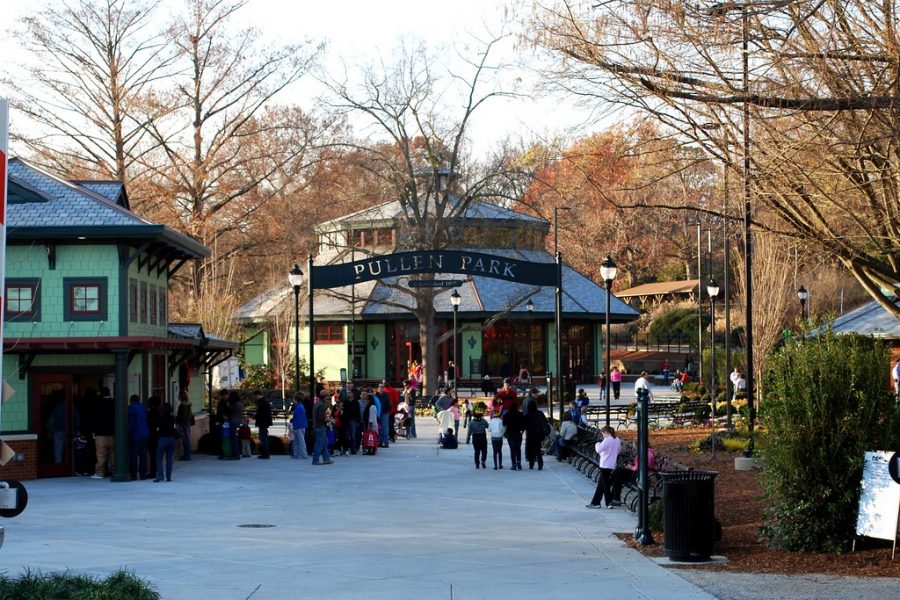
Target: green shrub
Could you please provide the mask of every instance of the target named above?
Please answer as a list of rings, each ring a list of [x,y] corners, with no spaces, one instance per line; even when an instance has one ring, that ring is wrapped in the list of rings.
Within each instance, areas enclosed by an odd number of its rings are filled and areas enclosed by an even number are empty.
[[[884,380],[889,356],[884,345],[869,338],[849,335],[838,336],[829,330],[812,339],[795,338],[783,346],[770,360],[765,382],[765,410],[759,417],[768,431],[760,446],[766,465],[763,474],[764,491],[768,501],[762,533],[771,546],[794,551],[839,551],[845,549],[853,535],[865,451],[897,447],[900,443],[900,417]]]
[[[12,600],[40,598],[59,600],[118,600],[125,598],[132,600],[159,600],[160,596],[153,586],[127,571],[120,570],[103,579],[66,572],[58,573],[43,573],[39,571],[26,570],[19,578],[10,578],[6,576],[0,576],[0,598]]]

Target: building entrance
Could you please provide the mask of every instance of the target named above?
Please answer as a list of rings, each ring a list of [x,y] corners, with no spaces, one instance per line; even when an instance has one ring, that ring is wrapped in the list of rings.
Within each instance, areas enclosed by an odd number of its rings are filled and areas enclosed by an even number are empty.
[[[93,469],[93,464],[90,437],[90,425],[98,394],[106,375],[102,373],[38,373],[33,375],[32,404],[38,438],[37,474],[38,478],[70,476],[76,473],[86,473]],[[74,441],[76,433],[81,433],[88,444],[76,448]]]

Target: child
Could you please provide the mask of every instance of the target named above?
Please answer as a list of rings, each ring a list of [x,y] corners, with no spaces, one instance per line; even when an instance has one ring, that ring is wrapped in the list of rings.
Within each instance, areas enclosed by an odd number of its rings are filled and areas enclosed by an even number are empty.
[[[493,454],[494,470],[502,469],[502,457],[503,439],[505,432],[505,427],[500,416],[496,415],[491,418],[489,425]]]
[[[252,435],[248,423],[244,420],[238,430],[238,438],[241,444],[241,457],[251,457],[251,443]]]
[[[466,399],[463,404],[462,409],[464,422],[462,427],[468,428],[469,424],[473,417],[472,408],[468,399]]]
[[[456,437],[452,428],[447,428],[446,432],[443,434],[441,444],[443,449],[458,449],[458,443]]]
[[[378,434],[377,430],[373,428],[369,428],[362,434],[362,446],[364,455],[375,455],[378,448]]]
[[[472,443],[474,450],[474,457],[476,469],[486,468],[487,442],[487,436],[488,422],[483,419],[484,407],[480,403],[475,407],[473,420],[469,423],[468,433],[471,435]]]

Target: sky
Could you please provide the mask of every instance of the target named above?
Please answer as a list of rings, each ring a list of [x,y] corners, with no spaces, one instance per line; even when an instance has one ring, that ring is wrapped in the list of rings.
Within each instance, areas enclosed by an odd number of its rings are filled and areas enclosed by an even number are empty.
[[[494,0],[456,0],[452,2],[427,0],[249,0],[234,25],[257,27],[266,42],[285,43],[306,39],[328,42],[322,68],[327,74],[338,75],[346,68],[352,75],[359,66],[380,58],[388,62],[402,41],[424,40],[429,47],[440,50],[441,70],[461,71],[462,66],[455,57],[458,51],[476,44],[475,37],[488,38],[488,32],[501,31],[508,3],[526,11],[530,3]],[[588,129],[589,112],[565,98],[538,97],[533,93],[537,76],[527,67],[506,67],[502,76],[508,89],[514,88],[521,97],[493,99],[476,112],[471,129],[472,149],[476,156],[485,156],[499,142],[509,137],[529,140],[585,134]],[[4,33],[22,16],[37,6],[59,0],[0,0],[0,69],[6,70],[21,53],[14,40]],[[310,110],[323,88],[308,75],[277,97],[279,102],[293,102]],[[517,48],[515,37],[510,37],[495,56],[505,64],[520,62],[533,66],[536,59],[530,49]],[[161,21],[178,6],[179,0],[163,0],[158,11]],[[354,123],[359,131],[362,124]]]

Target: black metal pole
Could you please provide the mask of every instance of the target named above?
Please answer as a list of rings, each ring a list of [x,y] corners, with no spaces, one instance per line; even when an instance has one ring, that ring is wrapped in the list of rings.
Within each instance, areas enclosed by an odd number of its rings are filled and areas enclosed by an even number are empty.
[[[730,432],[732,428],[732,408],[731,399],[735,393],[732,390],[731,373],[732,369],[731,364],[731,354],[730,341],[731,329],[730,325],[729,274],[729,242],[728,231],[729,223],[726,218],[723,225],[723,242],[724,298],[725,326],[724,344],[725,352],[725,372],[726,378],[725,382],[726,398],[726,426]],[[727,181],[726,183],[726,197],[727,195]]]
[[[717,406],[716,383],[715,342],[715,296],[710,295],[711,315],[710,349],[711,355],[710,380],[711,413],[712,433],[711,431],[712,453],[712,458],[715,458],[717,453]]]
[[[300,368],[299,363],[300,359],[299,354],[299,328],[300,324],[299,309],[299,298],[301,286],[298,285],[293,287],[295,299],[295,329],[294,352],[295,382],[295,392],[299,392],[300,388]]]
[[[559,414],[561,420],[565,407],[564,400],[563,377],[562,340],[562,260],[561,253],[556,252],[557,274],[555,313],[556,358],[557,392],[560,410]]]
[[[742,172],[743,182],[743,230],[744,242],[745,298],[746,374],[749,417],[749,441],[746,454],[751,457],[755,451],[754,428],[756,414],[754,400],[753,344],[752,297],[752,247],[751,228],[752,218],[750,170],[751,166],[750,157],[749,103],[746,99],[743,104],[743,167]],[[742,5],[742,68],[743,74],[742,89],[746,97],[749,92],[749,17],[747,6]]]
[[[638,475],[640,494],[639,521],[639,528],[635,536],[639,541],[641,545],[649,545],[654,543],[649,524],[649,486],[648,482],[649,438],[648,431],[649,423],[648,414],[649,390],[639,388],[638,393],[639,427],[639,445],[638,449],[639,455]]]
[[[702,339],[702,321],[703,311],[702,294],[703,288],[702,265],[702,222],[698,216],[697,226],[698,254],[697,268],[698,286],[698,294],[697,298],[698,306],[698,354],[697,358],[698,372],[698,381],[702,381],[703,368],[702,355],[703,344]]]
[[[454,305],[453,308],[453,377],[454,387],[456,387],[457,377],[457,336],[458,338],[457,320],[458,306]],[[459,392],[457,389],[457,396]]]
[[[611,365],[610,322],[611,292],[611,281],[605,281],[606,287],[605,321],[606,329],[606,359],[604,383],[605,391],[605,408],[606,410],[605,419],[606,427],[610,426],[610,379]]]
[[[310,253],[308,256],[308,303],[309,359],[309,406],[312,406],[315,401],[316,380],[315,376],[314,355],[315,336],[314,325],[314,296],[313,267],[313,257]]]

